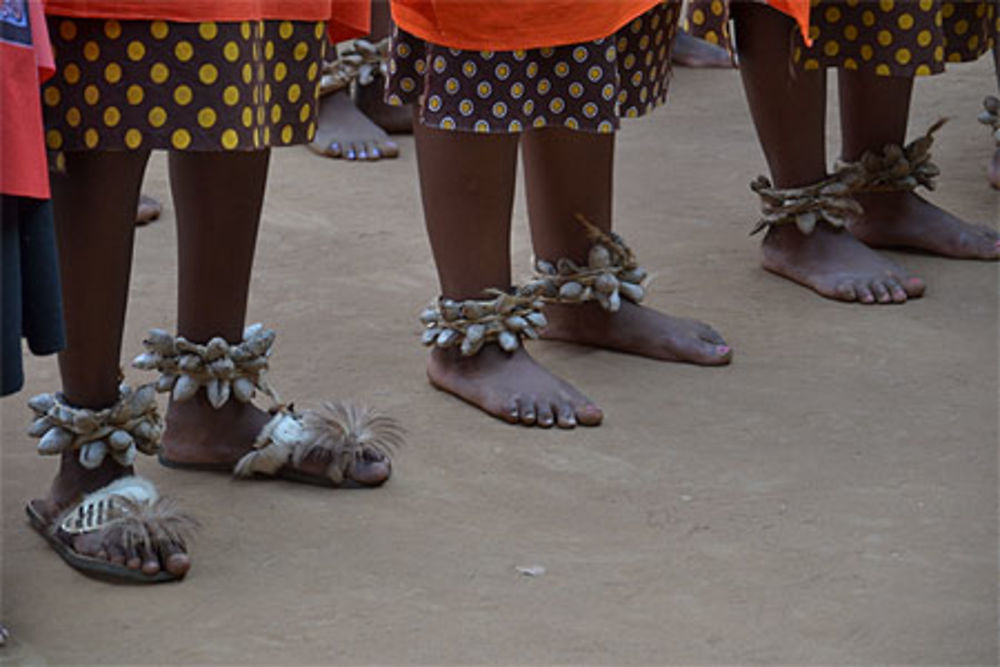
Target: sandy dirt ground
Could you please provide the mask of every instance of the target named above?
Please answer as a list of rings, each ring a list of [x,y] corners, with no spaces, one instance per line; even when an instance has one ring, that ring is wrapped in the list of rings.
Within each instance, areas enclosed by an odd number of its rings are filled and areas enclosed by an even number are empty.
[[[531,352],[601,403],[607,420],[601,428],[549,432],[506,426],[427,386],[415,315],[437,288],[418,201],[412,141],[403,139],[403,158],[373,166],[324,161],[301,149],[278,151],[274,159],[249,317],[280,328],[271,381],[299,405],[327,397],[364,398],[401,419],[411,436],[390,484],[377,491],[331,491],[282,483],[241,483],[210,474],[174,472],[143,459],[139,470],[198,513],[205,527],[193,550],[195,565],[185,583],[154,588],[116,587],[86,579],[65,566],[25,524],[22,504],[45,489],[56,465],[39,459],[25,434],[24,396],[3,402],[3,617],[18,638],[0,662],[30,664],[580,663],[997,664],[998,265],[899,254],[897,258],[929,279],[927,298],[897,308],[834,304],[760,270],[749,230],[757,208],[746,183],[764,168],[735,71],[679,71],[667,107],[621,132],[617,185],[617,225],[658,274],[650,304],[717,325],[738,351],[731,368],[704,369],[539,341]],[[914,133],[941,115],[953,116],[935,149],[945,174],[933,199],[969,219],[997,222],[998,196],[985,185],[983,167],[992,147],[976,119],[982,96],[995,88],[986,60],[918,84],[913,117]],[[173,210],[168,200],[163,221],[139,232],[124,356],[137,355],[146,328],[171,326],[175,298]],[[57,387],[55,362],[31,360],[26,395]],[[518,208],[514,250],[520,274],[530,264],[523,205]],[[165,160],[154,157],[146,192],[166,199]],[[517,566],[544,566],[541,577],[519,575]]]

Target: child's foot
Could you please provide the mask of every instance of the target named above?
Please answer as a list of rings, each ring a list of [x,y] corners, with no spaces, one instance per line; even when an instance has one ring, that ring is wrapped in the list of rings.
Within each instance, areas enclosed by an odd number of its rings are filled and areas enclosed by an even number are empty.
[[[136,221],[136,226],[143,226],[159,219],[162,212],[162,205],[155,199],[149,196],[142,194],[137,208]]]
[[[920,250],[943,256],[956,258],[994,260],[1000,258],[1000,234],[992,227],[967,223],[911,192],[861,193],[857,197],[865,212],[862,218],[850,226],[851,233],[869,246],[880,248],[894,247]]]
[[[696,68],[733,68],[734,64],[731,56],[724,48],[695,37],[683,31],[679,31],[676,36],[671,53],[671,61],[678,66]]]
[[[720,334],[708,325],[696,320],[675,317],[623,300],[620,310],[614,313],[607,312],[595,302],[579,304],[547,304],[545,312],[549,324],[541,334],[545,338],[610,349],[662,360],[687,362],[702,365],[726,365],[732,360],[732,351]]]
[[[837,230],[820,223],[810,235],[804,235],[791,224],[769,228],[762,244],[762,263],[764,268],[812,289],[821,295],[836,300],[869,304],[905,303],[909,298],[917,298],[923,294],[925,287],[924,280],[910,276],[900,267],[862,243],[845,230]]]
[[[572,428],[578,425],[595,426],[601,423],[603,414],[601,410],[577,390],[542,367],[522,348],[508,354],[495,345],[486,345],[473,357],[462,357],[456,349],[432,349],[427,367],[428,377],[433,385],[456,396],[509,423],[519,423],[529,426]]]
[[[407,134],[412,133],[413,114],[410,105],[396,106],[387,104],[383,98],[383,79],[378,78],[369,85],[356,85],[353,97],[356,107],[373,122],[386,132],[392,134]]]
[[[343,90],[323,97],[320,104],[317,133],[308,147],[318,154],[333,158],[340,158],[353,161],[373,161],[386,158],[396,158],[399,154],[398,144],[390,139],[384,130],[370,120],[356,107],[347,91]]]
[[[141,545],[127,548],[121,541],[111,534],[116,529],[112,528],[74,536],[69,544],[74,551],[82,555],[108,560],[112,563],[141,571],[150,577],[164,570],[176,576],[184,575],[190,568],[190,558],[180,545],[170,543],[156,551]],[[117,479],[135,474],[132,468],[120,466],[108,456],[96,470],[86,470],[76,460],[76,451],[65,454],[60,470],[52,484],[48,498],[31,501],[40,516],[50,523],[56,520],[62,512],[79,501],[81,497],[106,486]]]
[[[167,414],[166,427],[161,446],[161,456],[165,461],[178,467],[196,467],[232,470],[236,463],[252,449],[252,444],[261,430],[271,419],[272,415],[252,405],[230,400],[219,409],[212,408],[202,390],[194,397],[185,401],[171,401]],[[377,485],[385,481],[391,473],[391,464],[386,460],[365,460],[355,464],[351,474],[351,480],[366,485]],[[329,461],[307,458],[296,470],[307,475],[321,478],[325,476]]]

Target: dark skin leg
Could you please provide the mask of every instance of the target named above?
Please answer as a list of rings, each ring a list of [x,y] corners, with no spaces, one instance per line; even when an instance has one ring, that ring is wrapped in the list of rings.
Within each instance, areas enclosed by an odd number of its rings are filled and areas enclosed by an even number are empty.
[[[482,298],[487,288],[505,289],[511,285],[509,242],[519,136],[513,135],[484,135],[436,130],[414,123],[422,197],[428,232],[444,297],[455,299]],[[463,358],[455,348],[431,351],[427,369],[431,383],[507,422],[550,427],[556,424],[564,428],[598,424],[604,415],[593,403],[567,383],[548,372],[522,348],[509,355],[494,344],[488,344],[475,356]]]
[[[912,191],[865,193],[857,196],[866,213],[849,227],[854,236],[872,247],[895,247],[916,249],[948,257],[972,259],[997,259],[1000,255],[1000,234],[992,227],[967,223],[934,205]],[[841,71],[839,76],[844,160],[855,161],[867,150],[879,151],[887,144],[904,145],[913,79],[900,77],[882,77],[854,71]],[[872,114],[871,109],[878,109],[880,113]]]
[[[735,21],[741,75],[752,116],[774,182],[777,187],[796,187],[819,181],[827,177],[825,147],[825,72],[789,72],[789,35],[793,27],[791,20],[771,8],[753,3],[734,3],[732,9]],[[838,230],[821,222],[811,235],[805,235],[792,225],[780,225],[768,230],[762,244],[762,264],[768,270],[799,283],[830,299],[866,303],[902,303],[923,293],[924,281],[909,275],[900,267],[866,246],[845,230]]]
[[[269,160],[269,151],[228,153],[171,152],[169,165],[172,190],[177,215],[179,252],[178,334],[201,343],[219,335],[231,343],[241,341],[245,321],[251,273]],[[193,399],[182,402],[170,401],[162,452],[165,458],[176,463],[232,465],[250,450],[255,437],[270,418],[269,414],[251,404],[245,404],[232,399],[218,410],[211,407],[202,389]],[[388,477],[388,462],[380,461],[367,463],[355,470],[356,482],[377,483]],[[327,461],[310,461],[303,464],[303,472],[321,475],[326,467]],[[206,191],[217,193],[217,197],[204,197]]]
[[[64,395],[71,405],[99,410],[114,403],[118,397],[120,353],[131,266],[136,207],[148,153],[124,152],[67,153],[67,174],[52,176],[52,190],[60,261],[67,339],[67,348],[58,356]],[[85,494],[101,488],[117,478],[134,474],[132,467],[122,467],[109,457],[95,471],[82,468],[75,453],[64,454],[48,497],[33,503],[50,520]],[[73,548],[80,553],[108,559],[152,575],[164,569],[180,576],[190,568],[190,558],[176,545],[165,546],[159,554],[125,551],[103,531],[73,539]]]
[[[585,266],[591,243],[575,216],[582,215],[605,231],[611,229],[613,168],[615,139],[613,134],[593,134],[558,128],[528,131],[523,140],[527,198],[535,256],[552,262],[565,256]],[[580,304],[551,304],[546,309],[549,324],[544,333],[545,337],[615,350],[658,359],[712,365],[728,364],[733,353],[721,336],[706,324],[693,320],[678,318],[623,300],[621,308],[617,313],[608,313],[595,302]]]
[[[405,106],[400,107],[388,105],[383,98],[385,80],[379,77],[370,86],[357,86],[354,91],[354,101],[363,113],[385,131],[391,133],[411,133],[413,128],[412,110]],[[377,42],[389,36],[392,31],[392,17],[388,0],[372,0],[371,41]]]

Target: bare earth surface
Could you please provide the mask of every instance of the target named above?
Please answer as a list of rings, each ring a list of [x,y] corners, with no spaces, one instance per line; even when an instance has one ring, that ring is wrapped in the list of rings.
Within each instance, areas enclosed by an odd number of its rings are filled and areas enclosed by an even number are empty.
[[[2,403],[3,618],[15,635],[0,661],[30,664],[582,663],[997,664],[998,265],[896,255],[929,280],[927,297],[901,307],[864,307],[830,302],[761,270],[749,231],[758,206],[746,184],[764,168],[735,72],[680,70],[667,107],[621,133],[617,194],[619,227],[658,275],[650,302],[675,314],[702,317],[724,333],[738,354],[732,367],[705,370],[539,341],[530,351],[595,399],[607,412],[603,428],[545,432],[504,425],[427,386],[416,315],[437,286],[422,225],[411,141],[403,140],[404,158],[365,166],[320,159],[301,148],[275,154],[250,317],[280,327],[271,383],[301,406],[326,397],[360,397],[401,418],[411,434],[390,485],[375,491],[331,491],[282,483],[243,483],[210,474],[168,471],[145,459],[139,469],[197,513],[205,525],[186,582],[153,588],[117,587],[88,580],[66,567],[25,524],[23,502],[43,492],[56,465],[35,455],[25,431],[26,396],[58,386],[54,359],[31,360],[26,394]],[[935,149],[945,174],[933,199],[968,219],[996,224],[999,199],[983,179],[992,144],[975,118],[983,96],[995,90],[986,60],[919,83],[911,135],[942,115],[952,116]],[[173,208],[167,199],[163,221],[140,231],[124,354],[131,359],[149,326],[171,327],[175,295]],[[155,157],[146,191],[166,199],[165,161]],[[514,253],[522,275],[530,262],[521,205]],[[543,566],[542,576],[521,575],[518,566]]]

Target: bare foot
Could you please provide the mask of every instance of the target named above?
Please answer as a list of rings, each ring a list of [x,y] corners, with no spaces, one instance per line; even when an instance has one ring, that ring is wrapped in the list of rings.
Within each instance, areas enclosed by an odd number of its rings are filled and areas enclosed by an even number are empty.
[[[487,345],[475,356],[463,358],[456,349],[432,349],[427,367],[428,377],[433,385],[456,396],[509,423],[519,423],[529,426],[572,428],[578,425],[595,426],[601,423],[603,414],[601,410],[577,390],[542,367],[522,348],[508,355],[495,345]]]
[[[136,226],[144,226],[158,219],[162,212],[162,205],[155,199],[146,195],[141,195],[137,210],[136,221]]]
[[[125,549],[119,535],[113,526],[103,530],[67,538],[69,546],[79,554],[101,559],[136,570],[141,570],[145,575],[153,576],[164,570],[176,576],[183,576],[190,569],[190,558],[181,545],[167,542],[151,549],[141,546]],[[132,468],[120,466],[109,457],[96,470],[87,470],[78,463],[75,452],[64,454],[58,475],[54,480],[47,498],[31,501],[34,507],[43,518],[50,522],[55,521],[63,511],[77,502],[85,495],[106,486],[117,479],[135,474]]]
[[[385,131],[391,134],[408,134],[412,133],[413,114],[410,105],[396,106],[387,104],[383,98],[383,78],[377,78],[368,85],[356,85],[353,98],[357,107],[373,122]]]
[[[924,251],[951,258],[995,260],[1000,258],[1000,234],[990,226],[967,223],[938,207],[912,192],[860,193],[857,198],[864,208],[865,214],[849,227],[854,236],[868,245],[877,248],[904,248]]]
[[[231,471],[239,459],[252,450],[252,444],[261,430],[270,420],[272,415],[252,405],[231,400],[219,409],[214,409],[208,402],[202,390],[193,398],[183,402],[171,401],[167,414],[166,427],[161,446],[161,457],[167,462],[180,467],[193,466]],[[352,480],[364,485],[378,485],[387,480],[392,471],[389,460],[366,457],[364,462],[356,464],[350,474]],[[296,470],[309,476],[324,477],[330,461],[312,457],[305,460]]]
[[[697,38],[683,31],[678,31],[676,36],[671,54],[671,59],[673,63],[679,66],[695,68],[731,68],[735,66],[733,59],[725,48]]]
[[[396,158],[399,154],[398,144],[390,139],[384,130],[367,118],[353,103],[347,91],[343,90],[324,96],[321,101],[316,135],[309,145],[310,150],[327,157],[344,159],[352,161],[372,161],[388,158]]]
[[[696,320],[675,317],[623,300],[619,312],[608,313],[596,303],[572,304],[550,304],[545,307],[548,325],[541,334],[544,338],[609,349],[661,360],[687,362],[702,365],[725,365],[731,361],[733,352],[719,333],[706,324]]]
[[[905,303],[909,298],[917,298],[923,294],[925,287],[924,280],[910,276],[900,267],[862,243],[845,230],[836,230],[821,222],[810,235],[805,235],[792,225],[782,225],[769,228],[762,244],[762,263],[764,268],[812,289],[821,295],[836,300],[869,304]]]

